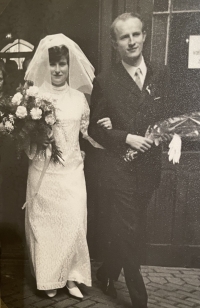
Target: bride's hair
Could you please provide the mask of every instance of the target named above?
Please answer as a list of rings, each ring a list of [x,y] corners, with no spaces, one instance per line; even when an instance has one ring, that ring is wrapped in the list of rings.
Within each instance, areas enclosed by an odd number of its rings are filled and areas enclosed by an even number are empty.
[[[63,56],[67,59],[67,63],[69,64],[69,49],[64,45],[60,45],[62,46],[54,46],[48,49],[49,55],[49,62],[52,63],[59,62],[60,60]]]
[[[51,66],[49,65],[60,61],[63,56],[66,57],[69,67],[69,86],[74,89],[78,90],[85,94],[86,93],[90,95],[92,90],[92,82],[94,78],[94,69],[92,65],[87,58],[79,46],[73,41],[64,35],[62,34],[56,34],[52,35],[49,35],[44,38],[40,42],[36,51],[29,65],[25,76],[25,80],[29,80],[33,82],[35,86],[40,87],[47,84],[51,91]]]

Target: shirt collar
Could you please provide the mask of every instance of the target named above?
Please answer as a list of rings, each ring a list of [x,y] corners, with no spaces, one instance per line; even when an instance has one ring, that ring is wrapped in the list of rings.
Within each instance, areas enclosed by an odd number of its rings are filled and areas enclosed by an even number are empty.
[[[143,55],[142,58],[141,63],[137,66],[132,66],[126,63],[122,60],[122,63],[124,67],[127,71],[128,72],[132,74],[130,75],[135,75],[136,70],[139,68],[140,68],[141,72],[141,73],[145,78],[147,70],[147,69],[144,59]]]

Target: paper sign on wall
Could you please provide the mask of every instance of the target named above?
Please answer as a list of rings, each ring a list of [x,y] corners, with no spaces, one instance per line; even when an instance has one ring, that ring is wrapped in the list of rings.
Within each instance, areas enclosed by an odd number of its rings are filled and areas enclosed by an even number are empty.
[[[188,68],[191,69],[200,69],[200,35],[191,35],[189,38],[189,49],[188,64]]]

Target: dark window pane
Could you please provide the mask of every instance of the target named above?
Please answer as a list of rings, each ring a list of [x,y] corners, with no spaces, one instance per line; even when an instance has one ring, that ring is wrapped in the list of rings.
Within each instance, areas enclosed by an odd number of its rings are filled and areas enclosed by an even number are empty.
[[[155,12],[159,12],[168,11],[168,4],[169,0],[154,0],[154,10]]]
[[[198,0],[174,0],[173,3],[173,9],[174,11],[181,10],[179,11],[184,10],[199,10],[200,8],[200,1]]]
[[[199,110],[200,86],[199,88],[200,73],[200,69],[188,69],[188,47],[187,39],[192,35],[197,35],[200,28],[200,13],[185,13],[183,14],[174,14],[171,20],[170,35],[169,45],[168,64],[170,68],[172,91],[173,95],[172,99],[174,104],[173,109],[177,114],[184,113],[196,110]]]
[[[158,15],[153,17],[153,26],[152,45],[152,49],[151,60],[156,62],[159,63],[164,64],[165,62],[166,43],[167,31],[167,16],[165,15]]]

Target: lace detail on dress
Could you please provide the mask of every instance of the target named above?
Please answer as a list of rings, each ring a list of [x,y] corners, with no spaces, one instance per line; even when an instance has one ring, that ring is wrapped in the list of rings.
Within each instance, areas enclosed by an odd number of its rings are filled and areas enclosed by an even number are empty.
[[[44,177],[37,196],[32,205],[28,204],[26,208],[26,236],[32,265],[37,284],[37,288],[43,290],[61,288],[66,284],[67,280],[73,280],[91,286],[91,281],[90,262],[86,238],[86,221],[87,217],[86,198],[86,191],[83,167],[83,161],[81,155],[79,143],[79,133],[83,117],[85,122],[84,127],[88,126],[89,118],[89,108],[85,106],[85,99],[83,94],[70,88],[66,91],[61,91],[57,94],[56,111],[57,123],[53,126],[53,130],[56,143],[62,152],[62,156],[64,160],[64,165],[50,163]],[[34,192],[40,176],[44,163],[43,161],[33,158],[29,168],[27,188],[27,200],[30,200]]]
[[[82,117],[81,119],[80,130],[82,134],[84,139],[88,140],[95,148],[99,148],[104,149],[103,147],[91,138],[88,134],[89,119],[90,115],[90,110],[86,98],[84,101],[84,105]]]

